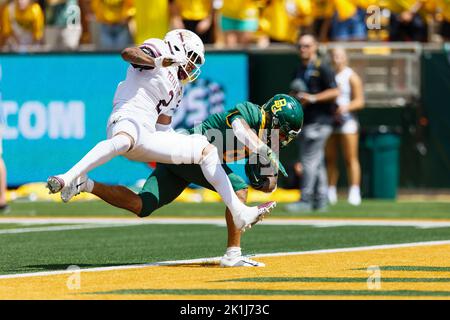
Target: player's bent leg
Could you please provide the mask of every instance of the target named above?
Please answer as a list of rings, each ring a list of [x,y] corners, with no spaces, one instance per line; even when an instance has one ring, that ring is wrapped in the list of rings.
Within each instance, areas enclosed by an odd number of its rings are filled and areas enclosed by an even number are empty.
[[[241,234],[241,230],[236,227],[234,223],[232,215],[229,209],[227,208],[226,207],[225,215],[227,227],[228,237],[227,244],[227,248],[234,247],[240,247]],[[242,203],[246,203],[247,199],[248,191],[248,189],[243,189],[236,191],[236,194]]]
[[[155,169],[147,180],[139,194],[140,199],[141,197],[142,206],[138,215],[140,217],[147,217],[157,209],[175,200],[189,184],[189,182],[173,172],[171,170],[169,165],[158,163]]]
[[[276,205],[274,201],[268,202],[256,207],[249,207],[243,204],[235,194],[231,183],[225,171],[222,166],[218,153],[217,148],[210,144],[204,148],[200,164],[203,174],[207,180],[221,196],[223,201],[232,214],[235,226],[242,231],[244,231],[252,226],[256,223],[264,218],[264,216],[270,213]]]
[[[270,213],[276,203],[272,202],[266,203],[258,207],[248,207],[241,202],[235,194],[227,175],[222,167],[219,155],[217,149],[209,143],[205,136],[195,134],[193,135],[185,135],[174,132],[147,132],[143,131],[136,146],[131,152],[126,155],[129,159],[143,162],[154,161],[165,164],[199,164],[206,179],[221,196],[223,201],[230,210],[233,216],[236,225],[239,229],[244,230],[263,218],[264,215]]]
[[[103,184],[95,181],[91,193],[97,196],[106,202],[116,207],[124,209],[129,211],[139,216],[141,212],[143,204],[141,198],[138,194],[135,193],[131,190],[123,186],[113,185],[115,186]]]
[[[47,187],[51,193],[56,193],[61,191],[65,186],[69,186],[76,178],[85,174],[97,167],[102,165],[115,157],[126,153],[133,145],[133,139],[127,134],[123,134],[119,133],[110,139],[99,142],[96,146],[92,149],[71,169],[66,173],[62,175],[52,176],[47,179]]]
[[[327,169],[328,181],[328,188],[327,192],[328,198],[329,203],[332,205],[336,204],[338,200],[337,193],[337,189],[336,187],[339,173],[337,165],[338,157],[337,147],[339,142],[339,134],[332,134],[329,138],[326,145],[325,152],[325,156]]]
[[[157,198],[154,194],[146,192],[143,193],[137,194],[140,199],[140,207],[135,211],[134,212],[137,216],[142,218],[147,217],[152,214],[155,210],[159,208],[159,202]]]
[[[220,262],[220,266],[225,267],[238,267],[242,266],[255,267],[260,267],[265,266],[263,263],[255,261],[246,257],[242,256],[241,245],[240,247],[241,232],[234,224],[233,219],[231,213],[227,207],[226,214],[225,212],[228,234],[228,238],[227,249],[225,255],[221,258]],[[242,189],[237,191],[236,190],[236,194],[241,201],[245,204],[247,197],[248,189]]]

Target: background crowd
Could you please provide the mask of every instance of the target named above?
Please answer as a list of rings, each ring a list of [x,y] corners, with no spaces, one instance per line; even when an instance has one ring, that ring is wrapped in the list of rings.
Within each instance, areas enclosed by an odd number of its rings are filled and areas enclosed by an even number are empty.
[[[435,41],[450,40],[450,1],[445,0],[229,0],[40,0],[0,0],[0,45],[3,51],[52,50],[77,50],[82,46],[96,50],[118,50],[132,43],[139,43],[150,37],[162,37],[169,29],[178,28],[190,29],[200,35],[205,43],[220,47],[231,48],[253,44],[264,47],[272,43],[295,43],[301,33],[313,34],[320,42],[335,41]]]

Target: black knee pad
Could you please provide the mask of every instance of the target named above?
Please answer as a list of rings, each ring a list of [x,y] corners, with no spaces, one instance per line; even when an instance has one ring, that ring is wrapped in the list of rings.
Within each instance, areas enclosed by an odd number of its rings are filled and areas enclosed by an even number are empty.
[[[141,211],[138,216],[142,218],[146,217],[152,214],[155,210],[159,208],[159,202],[157,198],[151,193],[148,192],[144,192],[139,194],[140,199],[141,197],[142,203],[142,207]]]

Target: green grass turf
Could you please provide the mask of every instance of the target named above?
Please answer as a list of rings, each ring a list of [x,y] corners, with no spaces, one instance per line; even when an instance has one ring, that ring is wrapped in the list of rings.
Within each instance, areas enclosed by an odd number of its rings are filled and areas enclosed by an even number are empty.
[[[226,228],[209,225],[140,225],[121,227],[63,231],[25,233],[21,234],[0,234],[2,249],[0,257],[0,274],[5,274],[66,269],[69,265],[77,265],[82,268],[148,263],[157,261],[202,258],[223,255],[226,245]],[[260,225],[245,233],[241,243],[245,254],[298,251],[413,242],[439,240],[450,240],[450,228],[420,229],[409,227],[340,227],[318,228],[307,226],[268,226]]]
[[[258,278],[241,278],[226,280],[216,281],[219,282],[247,282],[278,283],[290,282],[301,283],[313,283],[317,282],[321,283],[325,282],[336,283],[367,283],[367,277],[302,277],[260,277]],[[450,282],[450,278],[389,278],[383,277],[383,282],[397,283],[401,283],[405,282],[410,283],[433,283]]]
[[[283,203],[279,203],[272,215],[274,217],[307,217],[340,218],[344,217],[353,218],[397,218],[401,219],[405,218],[436,219],[450,219],[450,202],[402,202],[371,200],[365,200],[361,206],[355,207],[343,202],[331,207],[327,213],[319,213],[311,212],[299,214],[300,213],[290,213],[285,210]],[[74,202],[66,204],[49,202],[12,202],[9,213],[0,213],[0,217],[24,216],[28,217],[39,216],[85,216],[133,217],[133,214],[123,210],[115,208],[101,201],[90,201],[88,202]],[[218,216],[222,217],[224,214],[224,205],[220,203],[172,203],[155,211],[152,215],[160,217],[169,216],[191,217]]]
[[[404,296],[419,297],[423,296],[436,297],[450,297],[450,291],[429,291],[425,290],[421,291],[417,290],[275,290],[253,289],[133,289],[135,290],[126,289],[124,290],[119,290],[103,292],[97,292],[93,294],[108,294],[133,295],[139,294],[146,295],[176,295],[180,296],[187,295],[229,296],[238,295],[256,295],[271,296],[275,295],[292,296],[304,295],[309,296],[379,296]]]
[[[0,230],[20,229],[26,229],[41,228],[57,226],[68,226],[73,224],[12,224],[6,223],[8,224],[0,223]]]

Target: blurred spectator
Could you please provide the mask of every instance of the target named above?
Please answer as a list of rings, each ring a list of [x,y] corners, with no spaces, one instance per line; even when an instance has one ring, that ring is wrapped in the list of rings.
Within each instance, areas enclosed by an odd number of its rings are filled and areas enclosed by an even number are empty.
[[[328,178],[328,199],[331,204],[337,203],[337,185],[339,173],[337,166],[338,160],[338,150],[341,146],[342,148],[346,166],[349,185],[348,202],[353,205],[359,205],[361,202],[360,185],[361,179],[361,172],[358,154],[359,126],[355,113],[355,111],[359,110],[364,107],[364,96],[363,87],[361,79],[348,65],[347,54],[343,48],[337,48],[331,51],[333,65],[336,72],[336,80],[340,93],[337,99],[336,121],[333,133],[328,140],[326,147],[326,159]]]
[[[196,33],[202,40],[204,44],[210,44],[214,42],[214,19],[215,15],[213,5],[213,0],[171,0],[170,10],[171,12],[171,26],[175,29],[186,29]]]
[[[82,32],[81,23],[81,15],[80,8],[78,5],[78,0],[46,0],[45,13],[46,18],[45,39],[46,44],[49,50],[66,50],[68,49],[73,50],[77,48],[79,44]]]
[[[318,44],[315,38],[311,35],[302,35],[298,41],[301,64],[291,85],[291,94],[297,98],[303,105],[305,118],[302,132],[300,136],[300,159],[302,167],[301,198],[299,202],[286,205],[287,210],[293,212],[309,211],[313,209],[323,211],[327,206],[327,190],[328,186],[324,158],[324,151],[326,142],[332,131],[332,125],[334,120],[335,100],[339,94],[335,79],[335,75],[330,66],[317,56]]]
[[[258,29],[259,10],[267,2],[260,0],[223,0],[220,11],[221,15],[220,23],[221,29],[224,34],[224,43],[229,48],[234,48],[240,45],[247,45],[251,43],[255,33]]]
[[[281,42],[296,43],[300,32],[300,28],[309,26],[313,23],[312,15],[311,0],[271,0],[268,4],[262,11],[259,23],[261,30],[269,36],[271,42]]]
[[[91,21],[94,20],[92,12],[91,4],[91,0],[78,0],[78,4],[80,8],[81,22],[81,28],[82,32],[80,42],[82,44],[89,44],[93,42],[92,39]]]
[[[425,0],[389,0],[387,3],[387,7],[391,12],[389,27],[389,41],[419,41],[423,42],[427,41],[428,33],[427,25],[425,19],[421,16],[420,12]]]
[[[135,43],[141,43],[150,38],[163,38],[168,31],[169,27],[169,14],[161,14],[165,12],[169,13],[169,5],[168,0],[154,0],[150,1],[146,0],[134,0],[136,10],[135,17],[136,30],[135,37]]]
[[[4,8],[7,4],[9,0],[0,0],[0,50],[3,42],[2,27],[2,13]]]
[[[365,10],[357,6],[353,0],[334,0],[335,10],[332,21],[331,34],[332,41],[359,41],[367,39],[367,29],[365,21]]]
[[[312,0],[312,13],[314,17],[314,20],[312,33],[317,37],[319,42],[329,41],[330,37],[331,23],[334,12],[334,6],[332,1],[328,0]]]
[[[446,0],[436,0],[437,9],[439,10],[439,14],[441,15],[441,24],[440,33],[444,40],[445,41],[450,41],[450,1]]]
[[[376,23],[380,25],[378,27],[372,26],[368,29],[368,41],[389,41],[389,32],[390,12],[386,6],[386,0],[359,0],[366,5],[362,7],[367,11],[367,15],[366,20],[368,24],[372,24]]]
[[[96,20],[99,25],[98,47],[103,50],[121,50],[133,42],[132,36],[130,30],[130,22],[135,13],[135,8],[133,4],[133,0],[92,0],[92,9],[95,15]]]
[[[2,14],[2,24],[1,28],[2,34],[2,45],[6,45],[7,48],[13,51],[28,51],[32,45],[40,44],[44,34],[44,16],[41,8],[38,4],[31,0],[15,0],[3,7]]]

